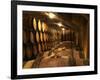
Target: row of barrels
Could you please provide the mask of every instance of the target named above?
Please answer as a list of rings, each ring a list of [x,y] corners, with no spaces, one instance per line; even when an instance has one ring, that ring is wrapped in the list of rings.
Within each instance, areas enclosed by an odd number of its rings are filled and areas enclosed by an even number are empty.
[[[41,20],[36,20],[34,17],[32,20],[32,27],[30,28],[31,27],[25,28],[23,28],[23,56],[24,60],[28,60],[36,58],[39,54],[41,54],[46,51],[50,50],[55,44],[56,46],[56,44],[60,39],[59,35],[60,37],[60,35],[58,31],[51,28],[47,26],[48,25],[44,22],[41,22]]]
[[[41,20],[38,20],[38,24],[37,26],[36,20],[37,19],[33,18],[33,26],[34,30],[37,30],[38,28],[39,31],[46,32],[48,28],[45,22],[41,22]]]
[[[25,31],[24,29],[23,34],[23,43],[26,44],[30,42],[31,43],[35,44],[36,43],[49,42],[57,41],[61,39],[61,35],[48,33],[46,32],[41,32],[35,31],[37,32],[29,31]]]
[[[27,61],[28,60],[34,59],[39,55],[41,55],[46,51],[52,50],[50,49],[53,48],[57,43],[57,41],[54,42],[49,42],[47,43],[45,42],[32,45],[31,43],[26,44],[22,44],[24,45],[23,48],[23,60]]]
[[[62,33],[61,38],[62,41],[71,41],[75,42],[76,41],[75,32],[65,30],[65,31],[66,32]]]
[[[71,40],[71,36],[70,32],[67,31],[65,34],[65,31],[63,35],[62,30],[60,31],[56,29],[52,28],[54,27],[47,26],[47,25],[46,23],[41,21],[40,19],[38,20],[37,20],[34,18],[32,18],[32,25],[30,22],[30,24],[28,24],[33,26],[30,28],[31,27],[25,28],[23,28],[23,59],[26,60],[34,59],[40,54],[44,53],[44,52],[49,50],[53,47],[58,43],[62,41],[64,41]]]
[[[34,30],[35,31],[47,32],[48,28],[47,24],[43,21],[39,20],[41,19],[32,18],[34,17],[29,17],[23,16],[26,18],[23,18],[23,27],[29,30],[30,29]]]
[[[60,32],[58,32],[58,31],[53,29],[49,27],[48,27],[46,23],[41,21],[42,20],[37,20],[34,18],[32,19],[33,23],[32,21],[32,27],[30,27],[32,28],[28,27],[24,29],[23,30],[23,39],[24,43],[26,43],[30,41],[30,42],[35,43],[43,42],[52,41],[58,40],[62,37],[60,37]],[[31,24],[30,22],[29,26]],[[38,22],[37,23],[37,21],[38,21]],[[29,28],[30,28],[30,29],[29,30]],[[49,28],[49,29],[48,30],[48,28]],[[50,37],[49,38],[49,36],[50,36]]]
[[[48,34],[43,32],[41,32],[35,31],[37,32],[29,31],[23,31],[23,39],[24,43],[29,43],[27,42],[36,43],[44,42],[48,41]]]

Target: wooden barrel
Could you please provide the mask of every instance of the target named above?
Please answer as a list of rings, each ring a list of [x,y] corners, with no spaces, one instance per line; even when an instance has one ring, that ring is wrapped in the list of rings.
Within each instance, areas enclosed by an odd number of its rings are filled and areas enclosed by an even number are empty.
[[[48,47],[49,51],[51,48],[51,44],[52,43],[48,42]]]
[[[38,52],[41,53],[42,51],[41,46],[42,45],[38,44]]]
[[[32,59],[32,48],[29,46],[27,46],[26,49],[26,56],[28,60]]]
[[[46,42],[46,33],[43,34],[44,42]]]
[[[48,29],[48,27],[46,23],[45,24],[45,31],[49,30]]]
[[[48,34],[46,34],[46,42],[48,42]]]
[[[44,31],[45,26],[44,28],[44,22],[42,22],[42,29],[43,33]]]
[[[37,19],[33,18],[33,27],[35,31],[37,29],[37,25],[36,20]]]
[[[38,30],[41,31],[41,27],[42,25],[40,20],[38,20]]]
[[[39,44],[39,32],[36,32],[36,40]]]
[[[36,53],[38,53],[37,46],[35,45],[33,45],[33,53],[35,58],[38,54]]]
[[[40,39],[42,43],[43,41],[43,34],[44,33],[40,32]]]
[[[46,50],[43,48],[45,47],[43,42],[42,44],[42,51]]]
[[[23,31],[23,42],[26,43],[30,40],[30,35],[29,31]]]
[[[48,47],[48,43],[46,41],[44,44],[44,51],[47,51]]]
[[[42,31],[45,32],[47,31],[47,27],[48,28],[46,23],[44,22],[42,22]]]
[[[35,39],[34,34],[31,30],[30,35],[30,40],[33,44],[35,41]]]

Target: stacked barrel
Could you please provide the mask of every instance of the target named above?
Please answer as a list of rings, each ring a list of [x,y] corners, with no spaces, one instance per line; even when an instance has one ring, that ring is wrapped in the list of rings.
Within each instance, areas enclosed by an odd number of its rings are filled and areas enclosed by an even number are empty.
[[[49,34],[47,30],[48,30],[48,28],[47,24],[39,19],[34,18],[32,17],[28,17],[28,20],[26,20],[30,22],[26,23],[23,24],[27,24],[23,27],[23,56],[24,60],[30,60],[35,58],[39,55],[43,53],[43,52],[48,50],[49,49],[48,45],[49,39],[48,38]]]
[[[46,51],[52,50],[50,49],[52,48],[58,44],[60,41],[61,43],[61,37],[62,39],[61,34],[62,36],[61,31],[63,30],[58,29],[56,25],[56,29],[55,26],[51,26],[44,21],[42,19],[31,16],[27,16],[29,17],[24,17],[25,19],[23,21],[23,59],[27,61],[28,60],[35,59],[37,56],[42,55],[44,55],[42,54]]]
[[[73,41],[74,43],[75,39],[75,32],[69,29],[66,29],[62,31],[62,35],[61,38],[62,36],[62,41]]]

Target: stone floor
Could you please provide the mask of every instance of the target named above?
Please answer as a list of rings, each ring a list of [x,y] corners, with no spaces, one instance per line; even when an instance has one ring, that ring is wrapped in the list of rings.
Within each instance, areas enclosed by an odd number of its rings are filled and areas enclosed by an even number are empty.
[[[61,47],[55,48],[50,54],[49,51],[45,52],[44,52],[43,56],[38,58],[35,60],[31,60],[26,62],[24,66],[24,68],[38,68],[53,67],[60,67],[75,66],[81,66],[85,64],[83,64],[83,60],[84,59],[80,58],[79,53],[80,52],[73,49],[66,47],[68,48],[66,48],[65,44],[64,46],[59,46]],[[73,53],[73,57],[72,55]]]

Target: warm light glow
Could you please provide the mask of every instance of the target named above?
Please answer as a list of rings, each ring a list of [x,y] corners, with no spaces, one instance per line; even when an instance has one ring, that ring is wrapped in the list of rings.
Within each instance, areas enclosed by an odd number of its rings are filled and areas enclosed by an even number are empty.
[[[62,28],[63,31],[66,29]]]
[[[62,23],[58,23],[58,27],[59,25],[60,27],[63,26]]]
[[[51,13],[44,13],[48,16],[50,16],[48,17],[52,19],[55,18],[55,14]]]
[[[51,18],[55,18],[55,15],[53,13],[49,13],[49,17]]]

